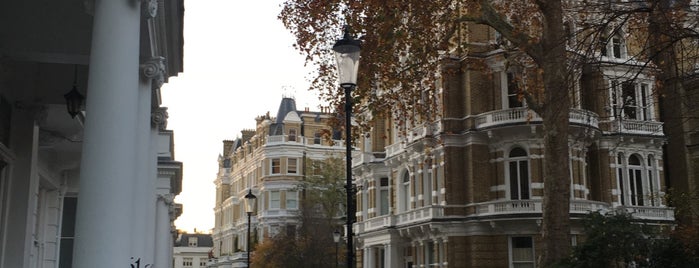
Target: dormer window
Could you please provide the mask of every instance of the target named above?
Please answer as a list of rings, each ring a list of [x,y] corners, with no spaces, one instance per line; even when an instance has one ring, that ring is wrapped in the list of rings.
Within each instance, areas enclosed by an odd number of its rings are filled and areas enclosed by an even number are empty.
[[[291,129],[289,130],[288,139],[290,141],[296,141],[297,133],[296,134],[296,129]]]
[[[601,55],[607,57],[618,59],[626,58],[626,52],[625,41],[620,33],[616,33],[607,39],[602,41],[601,48]]]

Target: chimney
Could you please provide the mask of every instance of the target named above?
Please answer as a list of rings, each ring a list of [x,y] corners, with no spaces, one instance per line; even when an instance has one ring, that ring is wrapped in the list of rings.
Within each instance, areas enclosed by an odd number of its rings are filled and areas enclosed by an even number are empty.
[[[222,154],[224,158],[227,158],[228,153],[229,153],[234,143],[234,141],[232,140],[223,140],[223,152]]]
[[[251,129],[243,129],[245,130],[241,130],[242,136],[242,142],[244,143],[250,140],[255,134],[255,130]]]

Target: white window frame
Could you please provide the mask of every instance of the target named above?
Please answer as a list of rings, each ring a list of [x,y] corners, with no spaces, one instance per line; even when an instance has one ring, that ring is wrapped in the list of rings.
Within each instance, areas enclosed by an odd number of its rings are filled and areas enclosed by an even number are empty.
[[[297,130],[294,128],[290,128],[288,134],[288,141],[293,142],[297,141]]]
[[[401,191],[400,192],[400,199],[401,197],[399,208],[401,212],[406,212],[410,210],[411,209],[410,204],[410,176],[409,171],[405,170],[399,182]]]
[[[274,191],[269,191],[269,203],[270,201],[269,208],[271,210],[276,210],[281,209],[281,192],[277,190],[272,190]]]
[[[508,240],[508,250],[509,256],[508,260],[510,268],[516,268],[518,263],[519,264],[531,264],[531,267],[536,267],[536,263],[535,246],[533,237],[529,236],[511,236]],[[531,248],[530,248],[532,260],[522,261],[515,261],[514,258],[514,245],[515,247],[514,239],[516,238],[529,238],[531,241]]]
[[[376,180],[377,186],[377,205],[376,203],[377,209],[377,215],[379,216],[388,214],[390,209],[390,196],[389,179],[386,177],[381,177]],[[384,181],[382,181],[385,180],[385,184]]]
[[[658,207],[663,205],[658,196],[661,194],[659,190],[660,184],[659,168],[657,162],[657,156],[654,154],[643,155],[638,153],[628,154],[621,152],[616,154],[615,174],[618,204],[622,206],[629,206]],[[639,161],[640,165],[630,165],[629,161],[631,157],[637,157]],[[639,182],[641,187],[639,192]]]
[[[532,200],[531,178],[530,155],[528,151],[522,147],[516,146],[509,149],[506,154],[507,157],[505,163],[505,173],[507,194],[507,198],[511,200]],[[517,198],[513,198],[513,194],[512,189],[513,188],[511,174],[511,163],[515,163],[516,171],[517,178],[515,178],[517,182]],[[522,197],[525,192],[522,188],[522,175],[526,175],[527,184],[526,198]],[[511,157],[512,150],[520,149],[525,152],[525,156],[519,156]],[[523,173],[520,169],[522,161],[526,163],[526,173]]]
[[[608,83],[609,89],[609,103],[611,115],[610,118],[615,119],[621,118],[625,120],[650,121],[654,121],[655,115],[654,106],[654,102],[652,94],[653,89],[651,83],[647,81],[633,81],[629,80],[625,81],[621,79],[610,79]],[[624,98],[624,84],[632,82],[634,91],[632,96],[633,98],[632,102],[634,103],[631,107],[633,108],[635,113],[634,118],[630,118],[626,111],[629,107],[625,106],[627,102]]]
[[[298,191],[287,191],[286,194],[286,198],[285,202],[286,206],[286,209],[298,209]],[[293,203],[293,207],[292,205]]]
[[[502,109],[514,109],[523,107],[527,107],[525,98],[520,101],[518,99],[519,106],[515,105],[510,105],[510,97],[517,97],[518,93],[510,93],[510,82],[515,80],[515,75],[513,72],[504,71],[500,72],[501,86],[501,92],[502,96],[501,101]],[[512,79],[509,77],[512,76]],[[519,87],[519,85],[516,86]]]
[[[601,56],[611,60],[615,59],[618,60],[623,60],[628,58],[628,54],[627,49],[626,40],[622,34],[618,32],[615,32],[608,37],[604,42],[604,51],[600,51]],[[615,49],[615,47],[618,43],[619,47],[617,52]]]
[[[287,173],[290,174],[298,174],[298,159],[294,158],[288,158],[287,161]],[[293,170],[292,167],[292,165],[293,166]],[[292,164],[293,161],[293,165]]]
[[[270,174],[274,175],[281,174],[281,158],[274,158],[270,159]],[[276,161],[278,165],[276,166],[277,168],[275,173],[275,171],[275,163]]]

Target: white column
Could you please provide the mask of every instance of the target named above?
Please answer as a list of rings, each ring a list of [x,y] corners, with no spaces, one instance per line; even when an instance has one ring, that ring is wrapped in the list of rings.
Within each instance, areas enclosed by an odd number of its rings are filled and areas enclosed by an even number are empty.
[[[154,267],[162,268],[169,267],[172,259],[170,255],[173,249],[173,246],[171,242],[172,238],[172,234],[170,232],[170,223],[169,206],[172,202],[172,197],[169,195],[159,195],[157,199],[156,216],[156,225],[153,239],[155,239],[155,254]]]
[[[156,192],[157,170],[157,157],[153,143],[158,141],[153,138],[152,133],[158,131],[153,129],[151,122],[152,106],[151,102],[153,79],[160,76],[164,69],[161,58],[153,58],[140,65],[140,77],[138,89],[137,141],[134,145],[137,153],[136,162],[136,179],[132,187],[133,195],[133,227],[132,255],[136,260],[140,259],[142,266],[153,264],[155,245],[152,235],[155,231],[156,215]]]
[[[10,144],[14,151],[16,157],[11,169],[11,175],[7,177],[10,181],[6,185],[10,187],[7,192],[6,208],[7,218],[0,219],[0,224],[5,221],[5,230],[13,230],[5,233],[5,237],[0,237],[0,243],[5,243],[2,247],[4,252],[0,253],[1,259],[0,267],[29,267],[29,253],[32,249],[33,245],[32,231],[34,226],[34,219],[32,213],[35,208],[36,197],[34,193],[38,190],[39,178],[37,166],[38,162],[39,128],[35,122],[35,117],[39,111],[34,109],[13,109],[13,126]]]
[[[363,267],[373,267],[373,262],[372,257],[373,259],[373,253],[371,247],[368,247],[368,246],[364,248],[364,254],[363,263],[364,261]]]
[[[138,267],[137,261],[131,253],[131,233],[134,226],[132,207],[137,153],[135,149],[138,105],[138,74],[139,58],[140,2],[131,0],[96,0],[92,36],[86,109],[86,119],[82,155],[81,170],[76,221],[76,232],[73,267],[80,268],[109,267],[121,268],[134,266]]]
[[[394,240],[397,238],[393,238],[391,242],[391,243],[385,245],[386,256],[386,260],[385,267],[390,268],[397,268],[402,267],[403,259],[403,255],[401,249],[397,244],[398,243]]]

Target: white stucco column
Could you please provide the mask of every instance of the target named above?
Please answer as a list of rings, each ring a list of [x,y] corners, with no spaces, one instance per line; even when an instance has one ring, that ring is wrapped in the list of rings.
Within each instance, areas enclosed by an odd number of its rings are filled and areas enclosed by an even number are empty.
[[[136,260],[140,259],[142,266],[154,264],[155,244],[153,237],[156,226],[156,192],[157,170],[157,155],[154,143],[158,141],[152,136],[157,130],[151,124],[152,105],[151,100],[154,85],[160,87],[164,70],[163,58],[157,57],[146,60],[140,65],[140,76],[138,90],[137,141],[134,145],[137,153],[136,162],[136,178],[132,186],[133,196],[133,204],[132,255]]]
[[[403,259],[403,255],[401,250],[394,238],[393,238],[391,243],[386,244],[385,247],[385,267],[390,268],[397,268],[402,267]]]
[[[145,266],[130,254],[132,243],[131,234],[134,224],[132,209],[137,154],[135,149],[138,105],[138,73],[139,61],[140,1],[126,0],[96,0],[93,25],[86,107],[86,114],[76,221],[73,267],[79,268],[110,267],[119,268]]]
[[[155,254],[154,267],[169,267],[172,260],[171,253],[173,249],[172,241],[172,235],[170,231],[170,223],[169,206],[172,202],[172,197],[168,194],[166,195],[158,195],[156,210],[156,225],[153,239],[155,240]]]
[[[372,248],[367,246],[367,247],[364,248],[363,261],[363,267],[373,267],[373,255]]]

